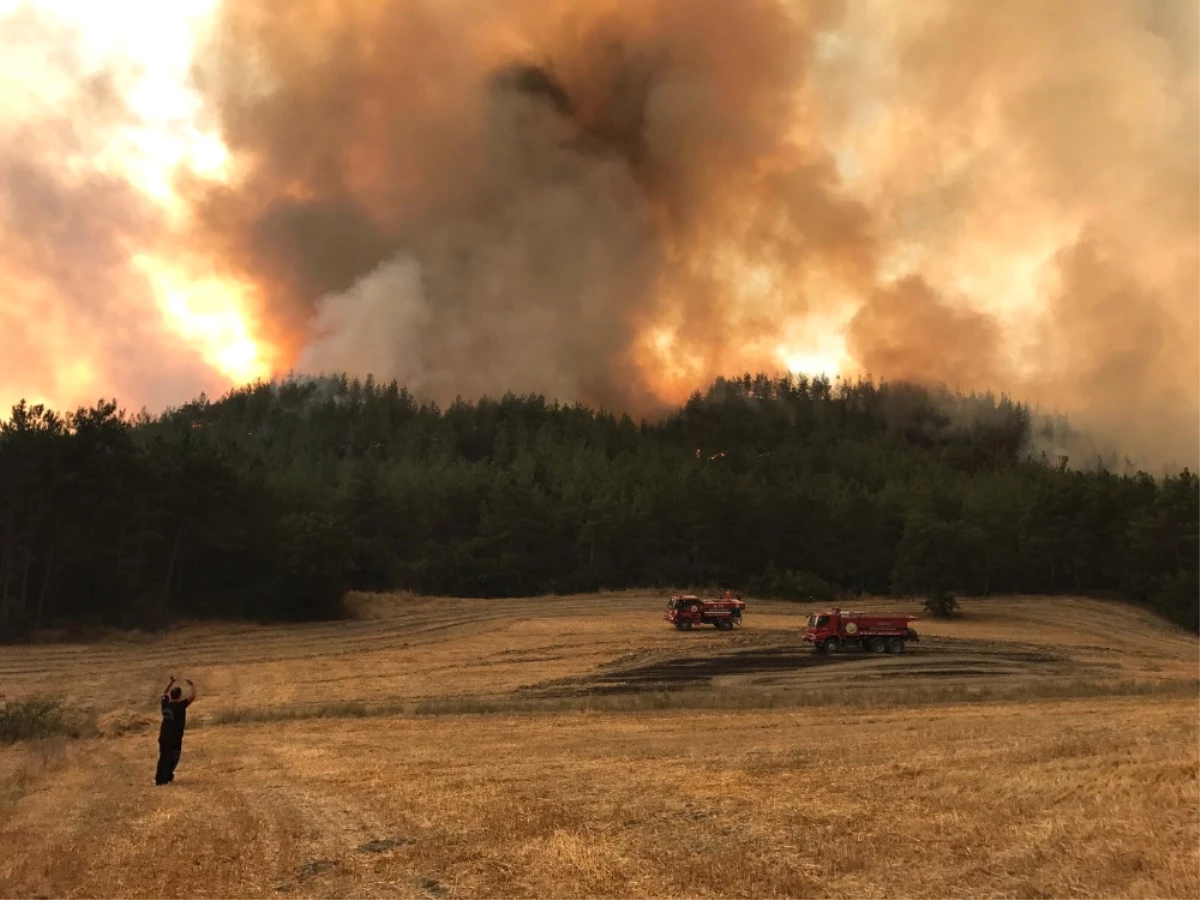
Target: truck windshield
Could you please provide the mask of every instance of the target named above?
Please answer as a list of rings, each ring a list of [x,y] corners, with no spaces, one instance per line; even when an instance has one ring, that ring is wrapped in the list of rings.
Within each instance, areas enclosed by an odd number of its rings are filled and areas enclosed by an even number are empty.
[[[808,626],[816,628],[827,626],[829,622],[829,616],[823,615],[817,616],[815,615],[810,617]]]

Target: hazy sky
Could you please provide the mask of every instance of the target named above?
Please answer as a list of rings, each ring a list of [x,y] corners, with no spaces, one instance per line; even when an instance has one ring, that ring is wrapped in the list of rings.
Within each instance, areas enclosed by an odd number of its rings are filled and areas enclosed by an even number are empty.
[[[448,0],[237,0],[0,3],[0,405],[25,397],[65,405],[115,395],[127,405],[159,407],[294,367],[398,378],[431,397],[532,390],[649,414],[719,375],[778,368],[942,382],[963,389],[996,389],[1066,413],[1146,463],[1197,462],[1200,412],[1200,201],[1196,3],[1153,0],[767,2],[763,0],[650,0],[646,3]]]

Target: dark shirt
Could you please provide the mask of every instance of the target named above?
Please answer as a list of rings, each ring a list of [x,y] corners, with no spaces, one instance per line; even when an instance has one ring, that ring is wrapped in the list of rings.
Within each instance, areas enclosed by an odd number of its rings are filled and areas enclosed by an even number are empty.
[[[170,700],[166,695],[161,698],[162,720],[159,736],[160,740],[175,741],[182,741],[186,720],[186,710],[191,701],[186,698],[178,700]]]

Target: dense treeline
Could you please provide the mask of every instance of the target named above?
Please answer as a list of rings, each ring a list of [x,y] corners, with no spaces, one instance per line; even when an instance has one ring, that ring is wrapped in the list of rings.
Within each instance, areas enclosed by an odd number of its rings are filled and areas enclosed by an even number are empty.
[[[64,416],[22,404],[0,428],[0,628],[5,634],[70,622],[154,626],[180,614],[315,619],[335,615],[345,589],[405,588],[426,593],[493,596],[659,585],[729,585],[766,595],[825,597],[837,591],[904,594],[1114,592],[1197,630],[1200,493],[1195,475],[1117,475],[1100,467],[1086,473],[1029,452],[1034,430],[1026,407],[989,396],[936,396],[914,386],[748,376],[718,383],[663,420],[652,424],[527,396],[454,403],[445,409],[419,402],[399,386],[337,379],[294,380],[236,390],[216,403],[201,399],[160,416],[127,418],[110,402]]]

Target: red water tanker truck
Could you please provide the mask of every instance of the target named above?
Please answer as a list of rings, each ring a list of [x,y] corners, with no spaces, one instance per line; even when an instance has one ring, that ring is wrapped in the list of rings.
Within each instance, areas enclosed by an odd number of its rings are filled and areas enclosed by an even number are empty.
[[[813,644],[814,651],[824,653],[834,653],[853,648],[871,652],[903,653],[907,641],[919,641],[919,635],[909,625],[919,617],[907,615],[873,614],[848,611],[834,608],[825,612],[813,614],[809,618],[803,640]]]
[[[695,595],[689,594],[672,596],[668,602],[664,618],[680,630],[689,630],[694,626],[705,624],[712,624],[719,630],[730,630],[736,625],[740,625],[745,604],[740,597],[727,590],[723,598],[711,600],[702,599]]]

